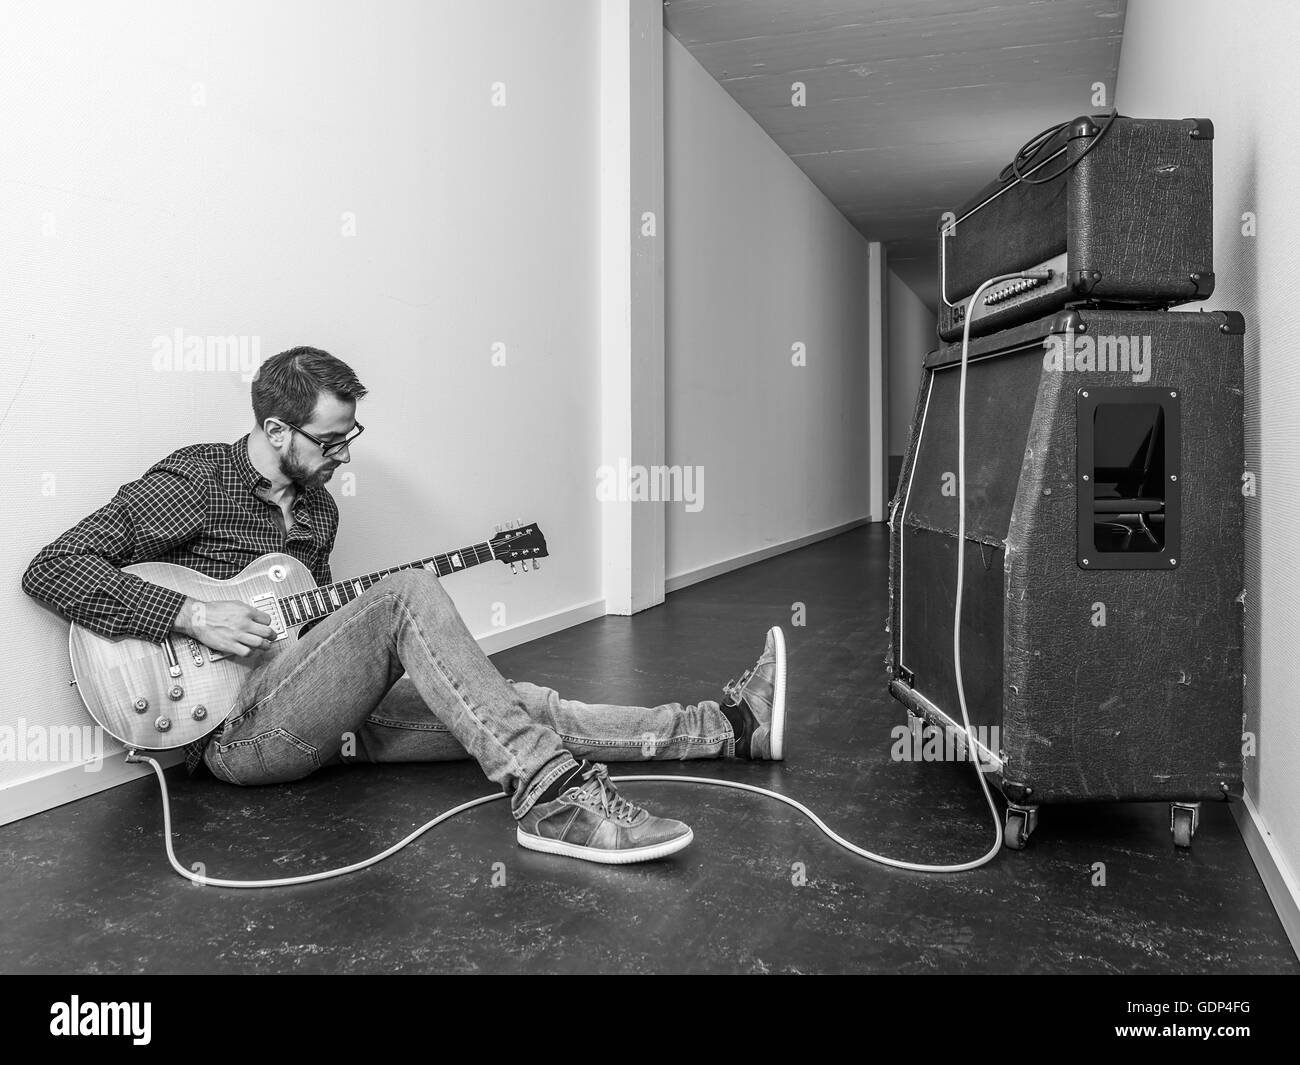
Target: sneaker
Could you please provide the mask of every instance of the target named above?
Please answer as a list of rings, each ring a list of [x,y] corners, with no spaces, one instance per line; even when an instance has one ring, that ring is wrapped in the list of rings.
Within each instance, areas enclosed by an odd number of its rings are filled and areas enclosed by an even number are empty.
[[[778,625],[768,631],[763,652],[754,666],[743,673],[738,681],[729,681],[724,688],[724,705],[745,707],[754,721],[748,740],[748,754],[751,759],[783,760],[784,754],[786,660],[783,633]]]
[[[556,800],[534,805],[517,824],[517,839],[520,845],[533,850],[610,864],[625,864],[656,859],[679,851],[692,842],[693,833],[689,826],[679,821],[654,816],[620,795],[611,783],[606,765],[582,760],[581,784],[567,788]]]

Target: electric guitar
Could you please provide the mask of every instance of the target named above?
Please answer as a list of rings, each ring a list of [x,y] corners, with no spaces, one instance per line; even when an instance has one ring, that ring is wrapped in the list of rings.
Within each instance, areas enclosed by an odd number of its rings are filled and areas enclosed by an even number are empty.
[[[228,655],[175,632],[159,644],[130,637],[104,638],[74,623],[68,638],[74,682],[91,716],[108,733],[129,747],[151,750],[175,749],[202,738],[226,719],[235,708],[235,699],[249,671],[286,649],[305,625],[323,618],[351,602],[388,575],[403,570],[424,568],[442,576],[495,560],[526,570],[548,554],[545,540],[536,525],[506,527],[488,541],[319,587],[303,562],[282,552],[263,555],[228,580],[218,580],[174,563],[148,562],[125,566],[122,570],[200,601],[242,601],[270,616],[275,636],[269,647],[246,657]]]

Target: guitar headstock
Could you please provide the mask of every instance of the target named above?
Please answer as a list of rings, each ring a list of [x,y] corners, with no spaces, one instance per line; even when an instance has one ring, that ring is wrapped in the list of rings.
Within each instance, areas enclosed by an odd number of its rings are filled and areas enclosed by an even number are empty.
[[[526,572],[530,560],[534,569],[539,568],[537,560],[548,555],[546,541],[536,524],[523,525],[519,521],[504,527],[499,526],[496,533],[490,541],[494,557],[498,560],[510,564],[513,570],[516,563],[522,563]]]

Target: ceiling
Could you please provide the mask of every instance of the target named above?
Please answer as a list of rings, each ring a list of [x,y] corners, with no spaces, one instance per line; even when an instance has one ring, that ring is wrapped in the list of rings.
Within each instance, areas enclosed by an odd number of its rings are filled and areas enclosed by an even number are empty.
[[[664,0],[666,27],[697,59],[868,239],[885,242],[893,270],[933,308],[936,301],[936,227],[943,211],[954,208],[989,182],[1028,138],[1057,122],[1112,106],[1127,0]],[[791,106],[792,82],[804,82],[806,107]],[[1093,104],[1095,82],[1105,84],[1105,105]]]

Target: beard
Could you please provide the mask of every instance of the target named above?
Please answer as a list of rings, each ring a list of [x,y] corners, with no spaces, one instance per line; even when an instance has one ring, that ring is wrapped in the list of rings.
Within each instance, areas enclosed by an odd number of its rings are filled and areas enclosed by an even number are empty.
[[[321,487],[332,477],[335,466],[332,462],[313,472],[300,460],[292,448],[280,458],[280,472],[291,481],[300,493]]]

